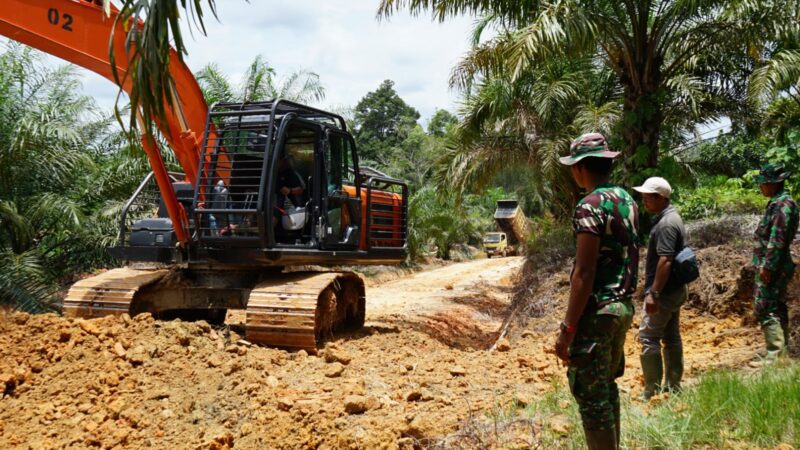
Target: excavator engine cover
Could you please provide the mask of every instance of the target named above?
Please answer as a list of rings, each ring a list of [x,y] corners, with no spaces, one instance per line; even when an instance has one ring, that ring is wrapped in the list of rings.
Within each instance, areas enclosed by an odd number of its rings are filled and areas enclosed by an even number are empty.
[[[130,236],[130,245],[144,247],[150,246],[167,247],[174,247],[177,241],[174,231],[173,225],[171,220],[167,218],[148,218],[138,220],[133,224]]]

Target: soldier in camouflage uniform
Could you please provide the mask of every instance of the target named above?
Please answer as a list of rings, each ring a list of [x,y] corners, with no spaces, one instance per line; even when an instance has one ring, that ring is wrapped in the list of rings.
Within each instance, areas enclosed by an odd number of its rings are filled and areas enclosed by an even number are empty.
[[[577,241],[577,255],[571,278],[570,298],[565,319],[561,325],[561,332],[556,342],[556,355],[568,364],[568,377],[571,391],[579,406],[587,442],[590,449],[618,449],[620,429],[619,396],[615,380],[624,370],[624,341],[633,316],[632,294],[636,287],[639,255],[637,246],[638,212],[637,204],[625,190],[609,182],[612,159],[620,153],[609,151],[604,136],[590,132],[578,138],[571,144],[571,155],[560,159],[562,163],[569,166],[578,185],[589,192],[577,205],[572,223]]]
[[[788,314],[785,296],[787,286],[793,275],[795,266],[790,253],[790,246],[797,231],[799,214],[797,204],[784,189],[784,181],[789,175],[782,164],[766,164],[756,178],[763,195],[770,198],[765,214],[760,222],[755,234],[756,245],[754,249],[752,262],[756,269],[754,302],[755,312],[765,336],[767,352],[767,359],[772,360],[778,357],[786,356],[788,344]]]

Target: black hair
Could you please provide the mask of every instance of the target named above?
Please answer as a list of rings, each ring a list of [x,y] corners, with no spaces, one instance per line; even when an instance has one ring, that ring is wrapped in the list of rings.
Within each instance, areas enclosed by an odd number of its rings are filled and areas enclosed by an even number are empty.
[[[580,165],[590,172],[598,176],[607,176],[611,174],[613,160],[612,158],[592,157],[585,157],[575,164]]]

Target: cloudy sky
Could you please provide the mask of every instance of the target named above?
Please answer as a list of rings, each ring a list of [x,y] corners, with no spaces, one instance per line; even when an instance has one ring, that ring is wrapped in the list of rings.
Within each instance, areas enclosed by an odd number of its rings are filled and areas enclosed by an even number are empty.
[[[207,37],[196,34],[188,42],[189,51],[188,64],[195,72],[209,62],[215,62],[236,81],[256,55],[262,54],[277,71],[279,76],[301,68],[318,72],[326,90],[326,99],[319,105],[326,107],[354,106],[366,93],[376,89],[385,78],[395,80],[395,88],[405,101],[420,110],[424,122],[437,108],[455,109],[457,95],[447,87],[450,70],[467,50],[472,19],[467,17],[451,20],[444,24],[432,21],[429,15],[413,17],[405,11],[388,20],[377,21],[375,15],[379,0],[249,0],[217,0],[219,22],[209,19]],[[83,89],[103,107],[112,106],[117,90],[110,82],[83,70]]]

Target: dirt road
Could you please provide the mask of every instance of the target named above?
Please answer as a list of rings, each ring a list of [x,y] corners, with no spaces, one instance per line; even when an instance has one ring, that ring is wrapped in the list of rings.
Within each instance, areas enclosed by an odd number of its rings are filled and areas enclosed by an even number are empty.
[[[452,305],[457,297],[490,287],[506,288],[510,286],[512,274],[523,265],[523,257],[510,257],[506,258],[484,259],[449,265],[432,270],[426,271],[368,288],[367,292],[368,304],[368,320],[378,320],[388,316],[435,312]]]
[[[510,298],[511,280],[523,263],[523,257],[510,257],[506,258],[482,259],[450,265],[412,275],[367,288],[367,322],[382,325],[388,324],[422,331],[455,347],[484,348],[493,342],[502,323]]]

